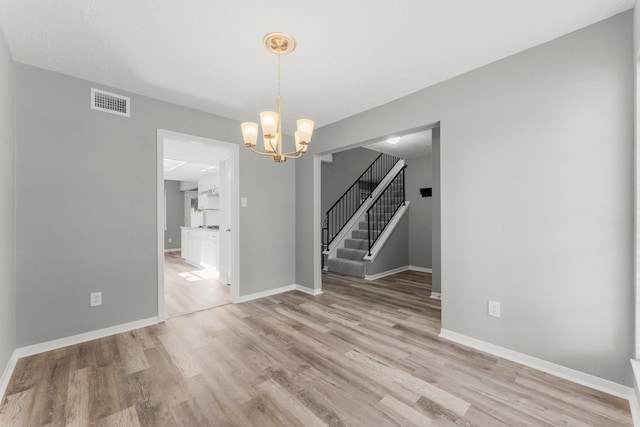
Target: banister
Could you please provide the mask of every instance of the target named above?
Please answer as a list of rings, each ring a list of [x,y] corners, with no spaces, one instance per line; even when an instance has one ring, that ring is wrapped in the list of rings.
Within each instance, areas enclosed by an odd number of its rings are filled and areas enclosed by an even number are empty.
[[[327,248],[360,207],[365,199],[371,196],[375,188],[401,158],[386,154],[380,154],[369,166],[328,210],[325,216],[326,232],[326,239],[323,231],[323,245],[325,249]]]
[[[408,165],[404,165],[374,201],[366,212],[367,224],[368,246],[368,255],[371,256],[371,249],[386,228],[390,221],[401,206],[406,203],[405,190],[405,170]],[[384,224],[379,230],[375,230],[377,233],[372,240],[372,222],[371,215],[372,211],[380,217],[381,213],[384,217],[382,221]],[[394,206],[393,212],[386,212],[379,207]],[[394,193],[401,192],[401,197]]]

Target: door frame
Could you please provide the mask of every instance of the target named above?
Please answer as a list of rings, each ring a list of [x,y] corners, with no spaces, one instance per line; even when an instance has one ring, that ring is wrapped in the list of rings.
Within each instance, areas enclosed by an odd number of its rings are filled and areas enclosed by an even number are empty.
[[[237,144],[202,137],[158,128],[157,133],[157,169],[156,185],[157,189],[157,206],[156,211],[157,227],[157,260],[158,292],[157,296],[158,312],[158,321],[162,323],[166,318],[165,310],[164,275],[164,170],[163,164],[164,148],[164,138],[168,136],[177,137],[181,139],[187,138],[190,140],[207,144],[223,145],[230,149],[233,169],[233,181],[231,186],[232,190],[230,197],[231,205],[231,239],[232,273],[233,281],[230,285],[230,301],[235,304],[239,299],[241,280],[239,268],[240,256],[240,243],[239,178],[239,150]]]
[[[332,154],[364,146],[377,141],[384,140],[391,136],[401,136],[437,128],[441,130],[441,121],[435,122],[393,133],[386,136],[380,136],[368,140],[350,144],[327,151],[314,154],[312,175],[313,173],[313,215],[312,219],[313,229],[313,279],[314,289],[317,293],[322,291],[322,269],[321,264],[322,248],[322,224],[323,214],[321,211],[321,190],[322,186],[321,163],[323,157]],[[433,260],[432,274],[441,275],[441,237],[434,245],[432,249],[433,253],[438,252],[440,257],[437,261]],[[432,218],[434,231],[437,227],[439,233],[441,233],[440,213],[437,218]],[[437,194],[440,194],[440,186],[438,181]],[[440,278],[440,280],[441,294],[443,286]]]

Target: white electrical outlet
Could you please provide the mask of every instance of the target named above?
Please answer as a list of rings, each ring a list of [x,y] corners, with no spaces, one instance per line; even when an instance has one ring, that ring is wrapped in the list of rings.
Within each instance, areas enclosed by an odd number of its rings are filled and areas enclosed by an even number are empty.
[[[168,238],[168,243],[172,243],[172,238]]]
[[[496,301],[488,300],[488,315],[492,317],[496,317],[498,318],[502,315],[501,314],[500,302]]]
[[[98,306],[102,305],[102,293],[100,292],[90,293],[90,305],[91,307]]]

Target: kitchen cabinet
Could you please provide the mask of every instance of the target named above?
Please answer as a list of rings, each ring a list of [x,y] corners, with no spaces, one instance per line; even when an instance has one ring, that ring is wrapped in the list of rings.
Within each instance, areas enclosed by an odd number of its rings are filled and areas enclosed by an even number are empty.
[[[219,266],[219,230],[214,230],[202,229],[182,227],[182,258],[189,263],[197,266],[206,267],[210,267],[218,270]]]
[[[193,237],[193,233],[191,229],[183,227],[181,231],[182,258],[189,261],[194,260],[195,249],[194,246],[195,240]]]
[[[199,240],[200,256],[200,263],[213,268],[218,269],[219,261],[218,263],[219,255],[219,231],[207,231],[202,233]]]

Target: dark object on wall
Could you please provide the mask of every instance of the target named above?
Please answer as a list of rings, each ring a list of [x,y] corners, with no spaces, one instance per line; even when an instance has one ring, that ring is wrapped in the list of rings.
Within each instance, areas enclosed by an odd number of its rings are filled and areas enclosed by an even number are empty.
[[[422,197],[431,197],[432,195],[432,188],[420,188],[420,192]]]

